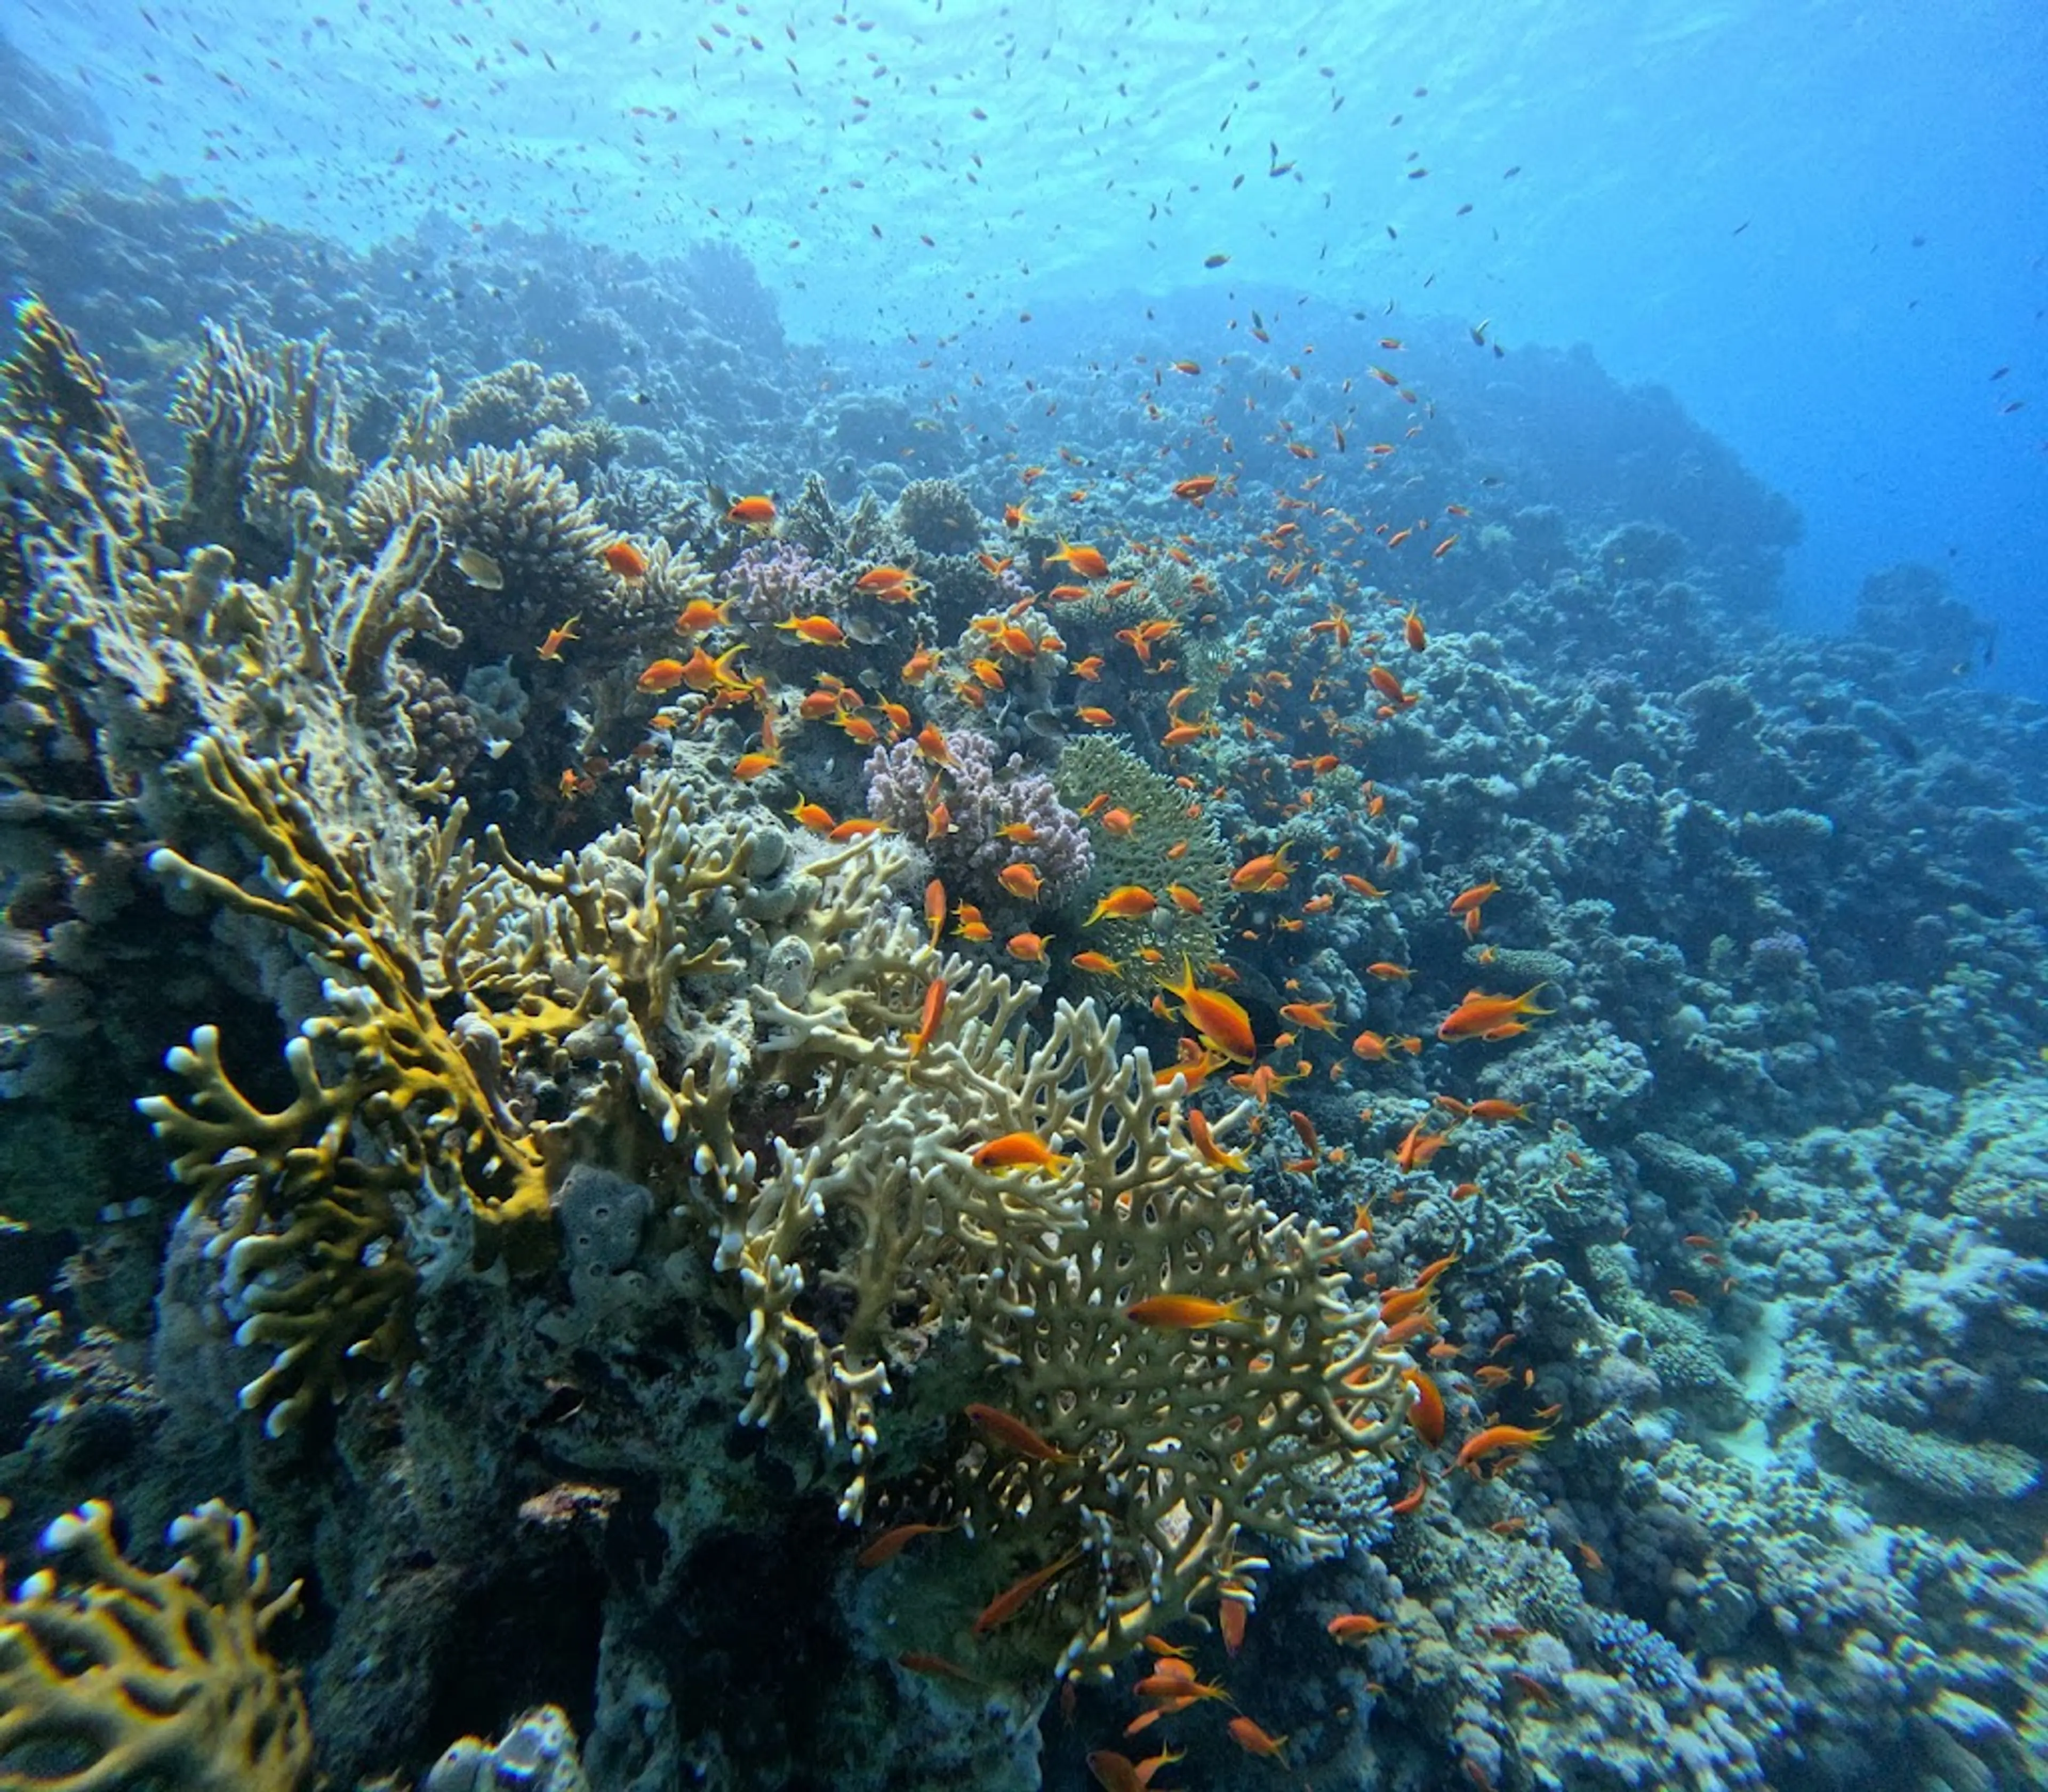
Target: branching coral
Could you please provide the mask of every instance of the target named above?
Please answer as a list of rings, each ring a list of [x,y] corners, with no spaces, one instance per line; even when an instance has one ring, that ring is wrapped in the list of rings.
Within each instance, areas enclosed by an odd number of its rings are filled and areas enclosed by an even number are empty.
[[[816,611],[827,606],[840,579],[830,565],[813,557],[800,543],[789,541],[754,543],[745,548],[719,578],[719,588],[738,619],[751,623],[771,623]]]
[[[545,430],[566,432],[587,415],[591,401],[580,380],[569,373],[549,375],[536,363],[521,359],[466,382],[448,404],[447,430],[456,449],[479,445],[508,448]]]
[[[955,481],[941,478],[912,480],[898,496],[894,516],[897,526],[921,551],[935,554],[961,555],[972,553],[980,544],[985,526],[969,494]]]
[[[1176,1082],[1160,1084],[1145,1053],[1119,1053],[1117,1024],[1088,1004],[1061,1006],[1045,1040],[1034,1043],[1021,1022],[1038,991],[956,959],[933,969],[951,985],[935,1036],[916,1049],[867,1034],[826,1044],[834,1069],[821,1094],[818,1134],[799,1149],[785,1142],[723,1263],[739,1270],[747,1305],[751,1418],[766,1421],[800,1376],[826,1440],[848,1446],[855,1468],[841,1515],[859,1516],[894,1367],[917,1359],[943,1329],[964,1325],[999,1396],[1055,1449],[1056,1460],[970,1453],[959,1495],[977,1529],[1028,1542],[1041,1560],[1082,1549],[1093,1565],[1094,1588],[1060,1657],[1062,1668],[1114,1661],[1143,1632],[1261,1565],[1237,1553],[1240,1531],[1327,1544],[1301,1517],[1329,1458],[1388,1449],[1405,1406],[1398,1354],[1384,1346],[1375,1313],[1344,1296],[1341,1235],[1311,1222],[1279,1219],[1202,1157],[1185,1132]],[[1147,1325],[1127,1309],[1165,1293],[1240,1303],[1241,1321],[1193,1331]],[[1056,1146],[1053,1166],[1020,1173],[976,1162],[981,1145],[1019,1132]]]
[[[210,727],[253,749],[300,758],[321,811],[355,820],[370,838],[387,830],[370,795],[387,788],[380,766],[411,762],[393,656],[408,638],[455,638],[422,587],[440,554],[441,538],[432,515],[402,518],[368,564],[350,564],[336,553],[325,509],[309,484],[337,491],[350,473],[336,399],[316,351],[281,351],[275,375],[256,366],[231,339],[215,336],[211,375],[190,392],[193,479],[205,483],[240,538],[257,539],[242,518],[254,506],[288,539],[288,566],[267,586],[235,579],[234,554],[215,543],[193,547],[180,570],[168,572],[159,529],[163,508],[106,398],[97,370],[61,326],[33,305],[21,309],[22,350],[9,369],[6,451],[37,467],[45,506],[12,537],[28,587],[9,632],[17,681],[43,708],[48,691],[68,692],[68,729],[87,738],[72,758],[98,762],[111,788],[133,789],[197,727]]]
[[[614,539],[579,487],[536,448],[522,444],[509,450],[483,446],[436,464],[387,460],[359,482],[347,511],[347,531],[356,551],[367,556],[423,514],[437,520],[443,551],[420,580],[443,614],[463,632],[463,660],[470,665],[510,657],[527,666],[547,631],[575,618],[577,657],[595,665],[668,645],[673,617],[689,600],[709,595],[710,582],[692,553],[662,541],[646,545],[645,572],[628,579],[609,568],[601,553]]]
[[[454,984],[487,1000],[490,1023],[510,1049],[541,1034],[556,1039],[567,1057],[613,1069],[668,1144],[685,1143],[704,1175],[723,1175],[738,1162],[726,1116],[739,1076],[735,1049],[752,1037],[737,981],[745,966],[728,934],[748,865],[760,846],[728,826],[698,824],[688,782],[676,774],[657,775],[634,792],[631,824],[610,831],[554,868],[522,862],[491,836],[497,864],[467,882],[448,920],[441,960]]]
[[[1069,1151],[1080,1169],[1072,1228],[1055,1254],[1025,1254],[1006,1268],[1000,1299],[976,1308],[974,1327],[991,1355],[1011,1369],[1016,1408],[1066,1459],[987,1458],[972,1504],[983,1521],[1029,1523],[1055,1538],[1072,1526],[1098,1565],[1098,1605],[1066,1647],[1060,1665],[1114,1661],[1150,1627],[1259,1564],[1232,1559],[1242,1531],[1323,1549],[1336,1542],[1305,1520],[1329,1460],[1390,1449],[1406,1406],[1399,1352],[1383,1344],[1375,1311],[1345,1294],[1344,1235],[1313,1221],[1279,1217],[1194,1149],[1178,1101],[1162,1100],[1146,1053],[1117,1054],[1118,1025],[1087,1004],[1061,1007],[1046,1045],[1011,1065],[976,1066],[984,1100],[1001,1092]],[[1131,1309],[1161,1294],[1220,1302],[1244,1317],[1200,1328],[1143,1322]]]
[[[618,583],[598,557],[608,537],[594,510],[559,471],[522,447],[508,450],[483,447],[437,465],[385,462],[362,480],[348,508],[347,525],[355,542],[370,553],[423,510],[437,518],[446,551],[425,583],[430,595],[468,638],[472,660],[531,651],[539,638],[533,632],[578,613],[593,615],[607,603]],[[458,562],[463,549],[483,557],[496,570],[478,580]]]
[[[14,558],[13,537],[18,532],[66,535],[75,522],[89,518],[129,549],[138,546],[154,533],[160,512],[146,471],[99,370],[71,332],[39,301],[29,298],[14,304],[17,351],[0,369],[0,447],[5,447],[6,477],[0,481],[11,518],[7,557]],[[25,588],[25,570],[18,563],[6,568],[0,592],[10,600]]]
[[[246,762],[213,736],[204,736],[182,762],[191,789],[262,856],[268,890],[252,890],[165,848],[151,859],[159,873],[295,934],[332,973],[324,991],[336,1013],[309,1019],[285,1053],[297,1092],[287,1107],[266,1113],[242,1092],[223,1068],[215,1030],[202,1027],[169,1063],[194,1089],[189,1107],[160,1096],[139,1104],[161,1135],[180,1148],[173,1171],[223,1228],[215,1243],[240,1343],[273,1346],[273,1364],[242,1391],[244,1406],[267,1410],[269,1429],[279,1430],[337,1387],[347,1356],[363,1356],[402,1367],[409,1344],[409,1309],[428,1233],[440,1229],[485,1262],[502,1255],[517,1268],[544,1261],[549,1250],[548,1171],[539,1142],[517,1130],[437,1013],[401,927],[354,865],[323,839],[306,805],[276,762]],[[316,1047],[330,1048],[343,1067],[338,1079],[322,1080]]]
[[[1011,863],[1030,863],[1044,879],[1047,901],[1065,898],[1079,888],[1095,863],[1088,836],[1078,816],[1062,803],[1052,779],[1014,753],[999,762],[999,743],[977,730],[958,730],[944,735],[950,764],[937,774],[912,740],[876,748],[865,764],[869,814],[929,846],[941,871],[971,891],[993,894],[999,871]],[[952,824],[943,837],[929,840],[927,787],[937,775]],[[1031,829],[1031,837],[1022,843],[1002,836],[1000,829],[1022,823]]]
[[[313,1740],[295,1676],[281,1671],[266,1650],[268,1632],[297,1601],[298,1582],[270,1597],[270,1571],[248,1516],[212,1500],[173,1522],[169,1537],[188,1553],[168,1572],[146,1574],[127,1560],[114,1538],[111,1508],[96,1500],[47,1527],[43,1545],[75,1559],[85,1573],[80,1581],[40,1570],[0,1607],[0,1782],[20,1792],[114,1792],[145,1786],[169,1792],[298,1792],[313,1783]]]
[[[239,331],[208,324],[201,355],[182,376],[171,417],[188,432],[184,501],[170,531],[184,545],[220,544],[242,557],[275,557],[286,549],[297,493],[308,491],[328,504],[344,503],[362,469],[349,448],[346,409],[324,343],[284,343],[268,358],[251,352]]]

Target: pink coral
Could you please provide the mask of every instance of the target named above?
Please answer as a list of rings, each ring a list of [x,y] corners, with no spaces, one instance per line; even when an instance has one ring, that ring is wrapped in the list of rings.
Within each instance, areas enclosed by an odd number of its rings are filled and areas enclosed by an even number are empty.
[[[750,623],[774,622],[818,611],[838,581],[834,569],[793,541],[759,542],[743,550],[720,579],[720,596],[731,602],[735,619]]]
[[[1060,801],[1053,779],[1014,753],[999,767],[996,743],[987,735],[964,729],[944,737],[955,765],[941,773],[940,791],[951,814],[952,830],[939,840],[929,839],[925,794],[934,770],[909,740],[876,750],[866,763],[869,813],[913,839],[925,841],[942,874],[970,889],[994,892],[997,873],[1007,864],[1025,862],[1037,869],[1044,883],[1044,900],[1055,903],[1081,886],[1093,868],[1093,851],[1081,819]],[[1034,837],[1024,843],[1003,837],[997,830],[1019,821],[1030,826]]]

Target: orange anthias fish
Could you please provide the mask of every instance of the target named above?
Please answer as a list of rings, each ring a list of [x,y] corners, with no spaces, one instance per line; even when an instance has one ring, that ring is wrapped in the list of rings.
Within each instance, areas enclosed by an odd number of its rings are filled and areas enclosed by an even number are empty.
[[[686,604],[673,624],[677,632],[685,636],[706,632],[712,629],[728,625],[730,600],[715,603],[705,599],[692,599]]]
[[[1083,1551],[1076,1547],[1049,1565],[1028,1575],[998,1596],[977,1618],[972,1628],[975,1635],[980,1637],[1014,1616],[1034,1596],[1080,1559]]]
[[[1482,905],[1501,888],[1497,881],[1488,881],[1463,889],[1450,902],[1448,913],[1454,916],[1462,916]]]
[[[1199,1109],[1189,1108],[1186,1115],[1189,1135],[1204,1160],[1212,1166],[1242,1173],[1249,1170],[1248,1161],[1241,1154],[1226,1150],[1216,1142],[1204,1114]]]
[[[1021,900],[1036,901],[1043,888],[1043,880],[1036,867],[1027,862],[1018,861],[1006,866],[998,875],[998,882],[1006,891]]]
[[[1006,1411],[977,1402],[963,1408],[964,1414],[987,1439],[1014,1453],[1035,1460],[1058,1464],[1070,1463],[1076,1460],[1071,1453],[1057,1448],[1024,1422]]]
[[[1137,1301],[1125,1309],[1127,1317],[1138,1324],[1166,1329],[1189,1330],[1205,1328],[1219,1324],[1243,1322],[1247,1317],[1243,1298],[1226,1303],[1196,1296],[1162,1294]]]
[[[1140,1679],[1131,1689],[1135,1696],[1154,1709],[1153,1716],[1172,1715],[1204,1701],[1226,1701],[1229,1697],[1220,1683],[1201,1683],[1185,1662],[1170,1659],[1155,1663],[1157,1672]],[[1125,1733],[1129,1736],[1138,1725],[1127,1727]]]
[[[1172,485],[1171,492],[1174,497],[1200,505],[1204,499],[1216,491],[1220,482],[1216,475],[1192,476]]]
[[[1255,1756],[1278,1759],[1283,1756],[1287,1736],[1274,1737],[1248,1716],[1239,1715],[1230,1720],[1225,1728],[1232,1740],[1247,1753]]]
[[[1234,1657],[1239,1652],[1245,1636],[1251,1608],[1247,1599],[1227,1596],[1220,1601],[1218,1611],[1218,1626],[1228,1656]]]
[[[1006,948],[1010,956],[1023,962],[1041,964],[1048,963],[1048,948],[1050,937],[1031,932],[1021,932],[1012,936],[1006,943]]]
[[[935,723],[927,723],[914,738],[915,750],[920,756],[935,764],[951,767],[957,764],[941,731]]]
[[[828,646],[844,646],[847,637],[839,626],[830,619],[819,615],[813,615],[789,619],[777,623],[774,626],[779,630],[792,633],[804,641],[813,645]]]
[[[1330,1619],[1325,1628],[1332,1639],[1346,1646],[1355,1646],[1390,1627],[1390,1621],[1368,1614],[1359,1613],[1341,1613]]]
[[[932,1038],[943,1012],[948,993],[948,985],[944,979],[937,979],[927,988],[919,1026],[907,1041],[908,1055],[913,1058],[919,1055]],[[944,912],[942,891],[938,925],[934,926],[935,944],[939,925],[943,924]]]
[[[952,1525],[906,1522],[892,1527],[871,1541],[855,1557],[856,1565],[864,1569],[876,1567],[892,1560],[911,1542],[924,1536],[944,1534],[956,1527]]]
[[[1453,1467],[1459,1468],[1472,1468],[1476,1474],[1476,1464],[1486,1456],[1503,1450],[1519,1450],[1538,1446],[1553,1435],[1550,1429],[1530,1429],[1506,1424],[1488,1426],[1466,1440],[1459,1452]]]
[[[733,669],[731,662],[748,648],[743,642],[714,658],[700,646],[681,666],[681,681],[695,691],[707,693],[716,690],[739,691],[750,688]]]
[[[580,618],[580,613],[571,617],[558,627],[550,630],[537,650],[537,656],[545,661],[560,661],[562,657],[562,648],[569,642],[580,638],[575,631]]]
[[[684,683],[685,669],[683,663],[673,658],[656,659],[643,669],[636,681],[636,688],[643,692],[660,693],[675,689]]]
[[[1099,901],[1084,925],[1093,925],[1104,919],[1138,919],[1150,915],[1158,907],[1158,899],[1150,890],[1140,886],[1126,885],[1114,889]]]
[[[1517,1017],[1546,1015],[1556,1010],[1536,1007],[1532,999],[1545,985],[1540,983],[1520,995],[1492,995],[1477,990],[1469,991],[1465,999],[1445,1018],[1437,1029],[1438,1038],[1449,1042],[1473,1038],[1492,1040],[1512,1037],[1525,1029],[1517,1022]]]
[[[1056,1173],[1065,1167],[1069,1159],[1053,1151],[1036,1134],[1016,1131],[984,1143],[972,1154],[971,1160],[976,1168],[996,1170],[1026,1168]]]
[[[632,543],[622,540],[611,544],[599,551],[599,557],[611,571],[629,581],[642,579],[648,571],[648,561]]]
[[[1278,1010],[1281,1017],[1295,1026],[1327,1033],[1333,1033],[1337,1030],[1330,1014],[1332,1002],[1326,1000],[1317,1003],[1292,1003],[1282,1005]]]
[[[947,894],[942,880],[934,878],[928,882],[924,898],[924,912],[930,933],[930,944],[936,948],[942,935],[948,910]]]
[[[1287,856],[1293,843],[1284,843],[1275,852],[1256,856],[1234,871],[1230,877],[1232,888],[1243,893],[1270,894],[1285,886],[1294,868]]]
[[[765,526],[774,522],[778,514],[773,499],[765,495],[751,495],[741,497],[731,505],[726,514],[727,521],[754,526]]]
[[[1419,1369],[1410,1368],[1402,1371],[1402,1378],[1414,1391],[1414,1398],[1407,1413],[1409,1424],[1429,1447],[1434,1448],[1441,1444],[1445,1429],[1447,1416],[1444,1402],[1433,1380]]]
[[[1090,1752],[1085,1758],[1085,1763],[1096,1783],[1106,1792],[1146,1792],[1147,1782],[1140,1777],[1138,1766],[1127,1757],[1113,1751],[1099,1750]]]
[[[1426,1132],[1424,1122],[1418,1120],[1413,1123],[1393,1153],[1397,1166],[1404,1174],[1425,1168],[1431,1159],[1449,1142],[1449,1135]]]
[[[1100,952],[1091,950],[1084,950],[1073,954],[1070,961],[1076,968],[1092,975],[1117,976],[1121,974],[1121,966],[1117,961]]]
[[[1045,556],[1047,563],[1064,562],[1077,575],[1087,580],[1107,577],[1109,570],[1107,560],[1100,550],[1091,545],[1069,544],[1062,537],[1058,551]]]
[[[1271,1063],[1257,1065],[1247,1071],[1232,1074],[1228,1080],[1230,1085],[1253,1096],[1261,1107],[1265,1106],[1274,1092],[1304,1075],[1311,1068],[1305,1061],[1301,1061],[1301,1068],[1293,1073],[1282,1075]]]
[[[1256,1056],[1257,1045],[1248,1014],[1240,1004],[1222,991],[1200,987],[1194,981],[1191,959],[1184,954],[1184,976],[1179,985],[1162,979],[1165,991],[1179,1000],[1181,1018],[1208,1045],[1235,1062],[1250,1064]]]
[[[1391,703],[1403,707],[1412,707],[1417,700],[1402,687],[1398,677],[1384,666],[1375,665],[1368,669],[1367,676],[1370,682]]]
[[[887,598],[893,595],[895,601],[910,601],[914,594],[915,579],[909,569],[893,565],[883,565],[873,568],[861,575],[855,581],[856,588],[863,592],[882,595]]]
[[[1496,1098],[1488,1098],[1471,1104],[1468,1110],[1468,1117],[1490,1123],[1526,1121],[1530,1118],[1526,1105]]]

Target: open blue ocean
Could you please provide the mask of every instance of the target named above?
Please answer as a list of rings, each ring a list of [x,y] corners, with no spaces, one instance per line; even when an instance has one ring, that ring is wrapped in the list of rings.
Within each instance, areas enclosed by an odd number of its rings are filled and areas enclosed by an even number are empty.
[[[872,1792],[1292,1786],[1325,1792],[1996,1792],[2048,1786],[2048,17],[2034,4],[1037,5],[886,0],[871,5],[16,0],[0,24],[0,1792]]]

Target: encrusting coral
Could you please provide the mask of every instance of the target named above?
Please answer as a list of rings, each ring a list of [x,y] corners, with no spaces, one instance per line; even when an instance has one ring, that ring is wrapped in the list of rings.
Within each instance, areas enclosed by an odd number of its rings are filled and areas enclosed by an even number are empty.
[[[267,1650],[269,1631],[298,1602],[298,1582],[270,1597],[270,1569],[248,1515],[211,1500],[172,1523],[169,1540],[187,1552],[169,1571],[148,1574],[130,1562],[114,1539],[111,1508],[95,1500],[48,1526],[43,1546],[73,1559],[83,1573],[65,1577],[41,1569],[0,1604],[0,1782],[14,1792],[121,1792],[142,1786],[176,1788],[177,1792],[301,1792],[314,1782],[312,1734],[296,1674],[281,1670]]]

